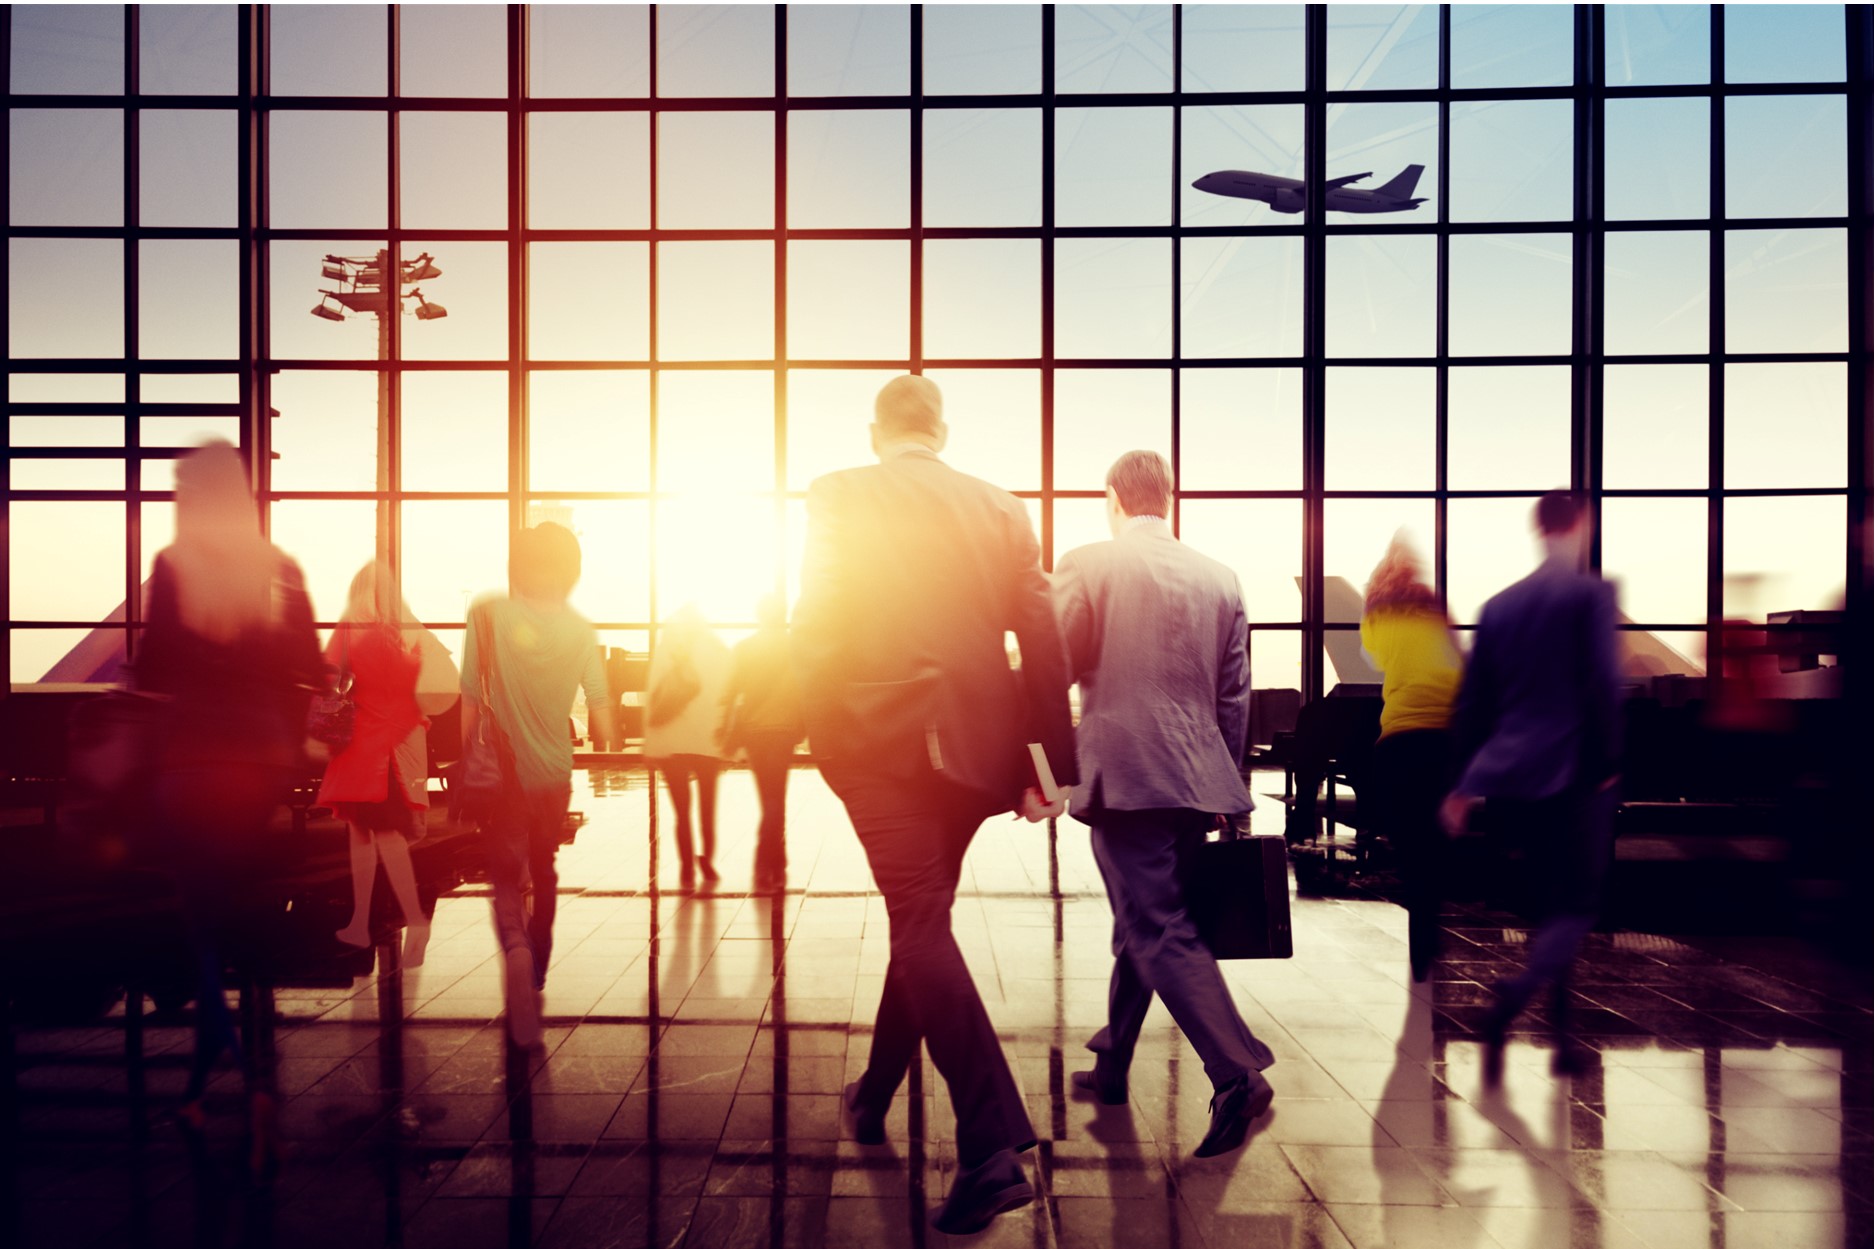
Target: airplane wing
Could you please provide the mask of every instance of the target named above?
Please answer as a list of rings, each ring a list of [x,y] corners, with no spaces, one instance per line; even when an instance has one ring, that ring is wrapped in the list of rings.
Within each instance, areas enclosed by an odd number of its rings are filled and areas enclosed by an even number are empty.
[[[1339,188],[1367,178],[1371,176],[1371,171],[1329,180],[1325,185],[1327,189]]]

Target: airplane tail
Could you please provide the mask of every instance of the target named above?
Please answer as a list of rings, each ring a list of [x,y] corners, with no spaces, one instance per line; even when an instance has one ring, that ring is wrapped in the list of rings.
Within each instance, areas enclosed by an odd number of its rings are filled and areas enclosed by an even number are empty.
[[[1397,175],[1385,184],[1375,189],[1375,193],[1379,195],[1403,199],[1411,197],[1424,168],[1423,164],[1409,164]]]

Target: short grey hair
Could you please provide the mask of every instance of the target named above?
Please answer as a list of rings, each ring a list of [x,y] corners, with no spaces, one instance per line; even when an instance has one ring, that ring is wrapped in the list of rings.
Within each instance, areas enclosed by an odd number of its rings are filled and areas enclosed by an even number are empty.
[[[1168,515],[1174,487],[1172,468],[1166,458],[1153,450],[1134,450],[1121,455],[1107,472],[1105,486],[1113,492],[1124,512],[1129,516],[1146,515],[1164,517]]]
[[[883,434],[890,438],[913,436],[936,437],[942,425],[943,400],[937,384],[922,376],[907,374],[892,379],[881,389],[875,401],[875,422]]]

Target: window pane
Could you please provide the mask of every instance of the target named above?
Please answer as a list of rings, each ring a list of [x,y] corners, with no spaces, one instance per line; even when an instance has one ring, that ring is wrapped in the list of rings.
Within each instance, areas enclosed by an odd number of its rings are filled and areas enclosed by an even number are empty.
[[[578,371],[537,371],[529,374],[529,436],[528,489],[535,491],[644,491],[650,488],[650,374],[645,371]]]
[[[1433,328],[1435,245],[1430,237],[1332,236],[1327,239],[1326,307],[1328,356],[1334,357],[1431,356],[1435,343]],[[1452,240],[1455,257],[1460,239]]]
[[[1171,91],[1173,83],[1173,5],[1061,5],[1056,8],[1055,48],[1056,90],[1062,93]]]
[[[508,378],[502,370],[405,372],[402,376],[400,488],[411,491],[502,491],[507,488],[508,436]],[[532,408],[529,419],[539,420]]]
[[[1198,551],[1231,567],[1239,576],[1247,617],[1251,622],[1287,622],[1301,619],[1302,603],[1297,581],[1302,572],[1302,503],[1296,500],[1183,500],[1180,505],[1180,538]]]
[[[150,5],[139,12],[139,86],[144,94],[232,94],[237,90],[238,46],[237,11],[226,5]]]
[[[905,5],[792,4],[788,9],[788,91],[791,96],[899,95],[909,92],[910,8]]]
[[[1670,488],[1704,488],[1708,481],[1708,367],[1701,365],[1608,365],[1603,372],[1603,485],[1611,489]]]
[[[1839,216],[1847,214],[1847,131],[1846,100],[1840,96],[1763,96],[1726,100],[1726,215],[1733,218],[1758,217]]]
[[[1534,498],[1495,498],[1491,499],[1453,499],[1448,504],[1447,572],[1448,607],[1456,624],[1474,624],[1485,600],[1528,573],[1537,564],[1537,547],[1532,524]]]
[[[1170,459],[1172,451],[1170,374],[1168,370],[1091,370],[1061,369],[1055,374],[1054,449],[1054,488],[1062,490],[1104,490],[1106,472],[1120,455],[1135,449],[1156,451]]]
[[[122,5],[31,5],[11,5],[10,28],[11,56],[10,91],[20,94],[121,94],[124,89],[124,10]]]
[[[1726,350],[1732,352],[1795,352],[1844,351],[1847,345],[1847,239],[1844,230],[1801,230],[1728,231],[1725,242],[1726,296]]]
[[[663,98],[692,97],[761,97],[774,95],[774,9],[764,5],[674,5],[658,11],[658,92]]]
[[[19,628],[10,632],[8,646],[10,653],[10,682],[23,684],[80,680],[122,680],[119,668],[125,654],[124,629],[53,629]]]
[[[1708,537],[1708,505],[1705,499],[1643,499],[1617,498],[1602,501],[1600,525],[1603,574],[1616,585],[1620,610],[1629,620],[1648,624],[1699,623],[1706,618],[1706,564]]]
[[[381,228],[386,224],[388,195],[386,116],[381,113],[302,112],[286,111],[270,113],[270,223],[277,228]]]
[[[1610,220],[1702,218],[1709,213],[1710,101],[1697,99],[1610,99],[1605,103],[1604,214]]]
[[[460,4],[423,4],[399,7],[400,92],[403,97],[484,97],[507,95],[507,10],[505,6]]]
[[[1171,262],[1169,241],[1160,239],[1062,239],[1055,241],[1055,352],[1061,358],[1159,358],[1171,354]]]
[[[1420,198],[1426,202],[1409,209],[1372,215],[1373,224],[1436,220],[1438,176],[1437,105],[1415,103],[1336,105],[1329,113],[1326,154],[1330,179],[1365,173],[1369,175],[1355,184],[1355,189],[1376,189],[1416,163],[1423,169],[1408,198]],[[1346,214],[1335,217],[1338,222],[1347,220]]]
[[[471,602],[480,594],[506,587],[510,525],[506,500],[425,501],[406,501],[401,508],[402,582],[405,599],[418,619],[442,623],[465,619]]]
[[[1726,364],[1725,368],[1725,484],[1727,488],[1840,487],[1847,484],[1848,395],[1846,366],[1839,363]]]
[[[790,369],[787,378],[787,488],[802,491],[818,476],[870,462],[869,430],[876,394],[899,372],[891,370]],[[947,409],[955,408],[955,400],[946,390]],[[947,417],[955,418],[958,414],[947,410]],[[953,458],[947,447],[946,461]]]
[[[378,487],[379,374],[372,372],[320,370],[282,372],[273,378],[270,404],[279,415],[270,424],[271,451],[278,457],[271,466],[271,487],[278,491],[375,491]]]
[[[534,359],[597,360],[617,359],[640,360],[649,358],[649,244],[636,242],[531,243],[530,247],[529,285],[530,289],[529,356]]]
[[[1182,288],[1181,351],[1183,358],[1300,356],[1301,352],[1302,240],[1292,237],[1183,238],[1180,281]]]
[[[1573,214],[1573,103],[1543,100],[1455,103],[1451,106],[1452,216],[1453,221],[1569,221]]]
[[[1183,109],[1180,163],[1180,221],[1186,226],[1257,225],[1301,225],[1301,215],[1276,214],[1269,204],[1196,190],[1192,184],[1208,173],[1229,170],[1256,172],[1294,179],[1302,179],[1304,111],[1299,105]]]
[[[923,10],[924,90],[929,95],[1035,93],[1041,89],[1041,19],[1039,5],[947,4],[929,6]]]
[[[1450,240],[1450,347],[1453,355],[1565,354],[1571,349],[1571,239],[1567,234],[1457,236]]]
[[[594,622],[649,622],[651,618],[650,591],[650,504],[641,500],[576,500],[572,501],[531,500],[525,517],[529,528],[550,520],[572,530],[582,550],[582,575],[569,600],[573,607]]]
[[[9,416],[8,421],[8,447],[13,448],[36,447],[120,447],[124,445],[124,420],[120,416],[71,418],[67,417]]]
[[[1112,537],[1103,498],[1071,498],[1054,500],[1053,506],[1053,567],[1058,567],[1063,556],[1079,547],[1108,540]],[[1036,530],[1039,539],[1040,527],[1037,521]]]
[[[238,446],[242,438],[240,418],[232,416],[159,416],[139,418],[139,437],[143,448],[166,448],[189,449],[211,440],[221,440]]]
[[[8,109],[10,223],[16,225],[89,226],[121,226],[124,222],[123,113],[117,109]]]
[[[657,457],[657,490],[668,493],[693,493],[710,498],[737,493],[773,490],[775,482],[774,435],[774,374],[767,370],[740,371],[665,371],[658,374]]]
[[[1451,7],[1452,87],[1459,88],[1563,86],[1573,83],[1574,22],[1572,6],[1544,4],[1464,4]]]
[[[1035,226],[1041,224],[1041,113],[1037,110],[987,109],[932,110],[924,113],[924,224],[928,226]]]
[[[1249,640],[1249,655],[1251,675],[1251,689],[1256,690],[1301,690],[1301,633],[1295,630],[1252,630]],[[1280,807],[1274,818],[1280,822],[1282,818]],[[1271,792],[1265,796],[1273,798],[1280,796]],[[1261,804],[1265,811],[1272,804]]]
[[[12,402],[77,402],[122,403],[125,397],[124,380],[122,374],[66,374],[11,372],[8,376],[8,399]]]
[[[1552,489],[1567,486],[1571,474],[1570,371],[1567,366],[1527,367],[1452,368],[1448,380],[1448,485],[1454,489]]]
[[[790,241],[788,245],[788,355],[794,359],[896,360],[909,358],[910,244],[904,241]]]
[[[126,469],[123,460],[72,460],[11,458],[8,464],[8,488],[17,491],[45,490],[49,491],[100,490],[121,491],[125,489]]]
[[[664,229],[772,228],[774,224],[774,117],[773,113],[733,112],[725,113],[664,113],[659,116],[657,224]]]
[[[1723,611],[1726,618],[1762,621],[1767,612],[1842,608],[1845,599],[1847,509],[1843,497],[1818,496],[1772,497],[1729,498],[1724,502]]]
[[[1725,8],[1725,74],[1727,82],[1836,82],[1845,79],[1845,19],[1843,5],[1727,4]]]
[[[239,264],[240,244],[233,240],[145,240],[139,246],[139,354],[146,359],[178,358],[231,359],[239,354],[240,312]]]
[[[1330,490],[1379,490],[1432,489],[1435,484],[1435,371],[1429,368],[1335,369],[1328,370],[1325,384],[1326,414],[1325,483]]]
[[[766,241],[659,243],[658,351],[661,358],[675,360],[716,359],[771,359],[774,355],[774,244]]]
[[[529,94],[539,98],[574,97],[644,97],[649,95],[649,5],[555,5],[529,5]]]
[[[905,228],[910,221],[910,114],[904,110],[814,110],[789,113],[787,220],[792,228]]]
[[[121,357],[124,353],[124,336],[120,293],[123,289],[124,244],[114,239],[14,239],[8,241],[9,355],[13,357]]]
[[[143,226],[207,226],[234,227],[237,223],[237,168],[238,142],[235,112],[226,110],[144,110],[140,115],[140,221]]]
[[[126,511],[123,503],[12,501],[9,516],[8,569],[11,617],[18,620],[99,621],[124,605],[126,585]]]
[[[1059,109],[1056,115],[1056,224],[1066,226],[1093,225],[1162,225],[1171,223],[1170,162],[1173,110],[1153,108]]]
[[[709,496],[660,501],[657,505],[656,536],[658,610],[666,619],[683,604],[696,604],[708,620],[720,622],[750,620],[759,596],[777,587],[782,546],[778,511],[773,498],[713,493]]]
[[[1328,7],[1327,88],[1332,91],[1435,88],[1438,84],[1438,8],[1432,5],[1383,5],[1339,4]]]
[[[1180,490],[1283,490],[1301,487],[1301,372],[1295,369],[1186,369],[1181,371],[1179,409]]]
[[[1187,93],[1217,91],[1298,91],[1304,88],[1304,5],[1210,4],[1186,6],[1182,15],[1183,91]]]
[[[1037,240],[931,240],[924,243],[923,355],[933,359],[1034,358],[1041,352],[1040,245]]]
[[[1367,581],[1392,540],[1398,536],[1421,554],[1429,573],[1434,525],[1434,503],[1428,499],[1331,499],[1324,502],[1324,577],[1331,580],[1338,578],[1346,585],[1325,587],[1324,618],[1327,623],[1358,624]]]
[[[1710,236],[1703,232],[1611,233],[1605,237],[1604,348],[1608,354],[1648,354],[1705,353],[1709,339]]]
[[[421,291],[425,299],[446,307],[447,317],[430,319],[407,317],[402,324],[401,356],[410,360],[502,360],[508,356],[508,283],[507,244],[496,242],[428,242],[420,240],[406,240],[401,254],[408,259],[431,253],[442,276],[411,286],[406,295]],[[418,305],[414,297],[404,307],[414,312]]]
[[[402,223],[405,228],[444,229],[502,229],[507,223],[506,118],[497,113],[438,113],[408,112],[400,114],[400,180]]]
[[[534,113],[529,116],[528,176],[529,180],[528,225],[536,229],[645,229],[649,227],[649,125],[646,113]]]
[[[315,500],[275,500],[269,507],[271,541],[301,564],[316,620],[333,623],[342,615],[351,579],[376,550],[376,502],[369,500],[347,501]]]
[[[1010,490],[1039,490],[1041,486],[1041,376],[1038,370],[991,369],[987,370],[939,370],[926,375],[942,389],[950,434],[944,453],[945,461],[960,470]]]
[[[385,5],[306,5],[292,4],[270,11],[270,79],[273,92],[280,95],[321,95],[374,96],[386,94],[388,83],[388,25]],[[299,150],[280,146],[276,133],[274,152]],[[287,114],[273,114],[274,123]],[[345,168],[342,163],[325,168]]]
[[[1613,86],[1706,83],[1710,77],[1710,9],[1706,6],[1686,4],[1655,5],[1621,4],[1605,7],[1606,81]]]

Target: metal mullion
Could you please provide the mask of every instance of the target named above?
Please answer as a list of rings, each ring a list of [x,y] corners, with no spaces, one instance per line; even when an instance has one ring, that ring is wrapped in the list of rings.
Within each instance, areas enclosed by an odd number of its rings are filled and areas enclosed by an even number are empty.
[[[528,279],[529,253],[525,239],[528,211],[526,146],[528,130],[528,11],[525,5],[511,5],[508,10],[507,91],[508,265],[509,335],[507,367],[508,395],[508,491],[509,529],[514,532],[526,526],[525,487],[528,481],[531,412],[529,408],[527,364],[531,324]]]
[[[125,407],[124,455],[125,461],[125,526],[124,610],[126,657],[131,660],[130,639],[141,622],[142,540],[141,517],[141,380],[140,237],[140,107],[136,102],[140,92],[140,5],[124,5],[125,37],[124,184],[123,188]]]
[[[1601,567],[1599,396],[1602,305],[1602,252],[1599,223],[1603,214],[1601,125],[1603,112],[1595,92],[1600,76],[1600,9],[1579,5],[1574,11],[1575,66],[1572,129],[1574,163],[1572,253],[1571,490],[1583,496],[1594,522],[1590,528],[1588,557],[1591,570]]]
[[[922,314],[925,228],[923,214],[923,156],[924,102],[922,4],[914,4],[910,11],[909,33],[910,81],[911,94],[908,101],[910,185],[909,200],[909,331],[910,373],[921,374],[924,370],[923,319]]]
[[[788,243],[788,28],[786,3],[774,4],[774,71],[776,90],[774,167],[776,178],[774,193],[776,231],[773,304],[775,369],[773,373],[773,405],[772,422],[774,478],[773,526],[774,590],[785,597],[786,537],[788,337],[787,333]]]
[[[246,48],[251,74],[238,85],[252,121],[249,133],[243,137],[243,151],[251,160],[251,180],[240,187],[239,219],[252,233],[244,248],[253,254],[253,304],[248,313],[260,364],[253,370],[253,417],[258,429],[254,478],[259,499],[271,500],[273,423],[271,398],[272,380],[277,364],[272,358],[271,329],[271,244],[265,234],[271,219],[271,117],[264,104],[271,85],[271,5],[254,5],[250,45]],[[263,532],[271,535],[271,506],[261,506]]]
[[[1055,12],[1053,4],[1042,7],[1042,128],[1041,149],[1042,231],[1040,248],[1041,278],[1041,348],[1042,496],[1040,545],[1044,570],[1052,571],[1054,564],[1054,441],[1056,374],[1054,320],[1055,277],[1055,82]]]
[[[11,576],[0,576],[0,661],[5,662],[10,679],[12,617],[10,591]],[[0,480],[0,552],[4,552],[10,569],[11,505],[13,495],[9,476]],[[10,125],[0,128],[0,204],[10,205]],[[9,379],[15,367],[10,352],[10,299],[0,299],[0,351],[3,355]],[[10,74],[11,56],[11,26],[12,8],[10,4],[0,8],[0,63]]]
[[[1171,321],[1170,368],[1171,396],[1171,463],[1174,488],[1171,496],[1169,521],[1174,537],[1181,533],[1182,461],[1182,240],[1178,235],[1182,214],[1182,182],[1179,165],[1182,148],[1182,26],[1183,4],[1173,5],[1172,169],[1170,222],[1173,233],[1170,242],[1171,282]]]
[[[658,538],[661,510],[656,501],[659,496],[660,367],[659,350],[660,215],[659,208],[660,116],[662,104],[659,98],[659,5],[653,2],[648,9],[648,206],[651,240],[647,244],[648,347],[647,471],[647,592],[648,614],[653,624],[648,633],[647,651],[654,651],[659,636],[655,623],[660,619]],[[654,779],[650,798],[651,880],[656,881],[657,851],[657,817]]]
[[[268,350],[257,316],[262,262],[255,227],[255,176],[260,167],[257,136],[262,117],[253,104],[261,86],[256,76],[265,62],[268,7],[244,4],[237,12],[237,192],[238,282],[241,326],[238,354],[238,414],[244,423],[243,439],[253,452],[253,482],[257,498],[265,499],[271,486],[270,458],[271,433],[258,362]],[[263,519],[269,509],[261,508]]]
[[[1438,68],[1440,95],[1438,106],[1435,262],[1435,479],[1433,557],[1434,590],[1441,607],[1446,606],[1449,571],[1449,373],[1450,114],[1451,19],[1449,6],[1440,6]]]
[[[1304,220],[1303,486],[1304,490],[1301,677],[1303,702],[1311,702],[1323,696],[1323,567],[1325,400],[1325,279],[1326,239],[1323,195],[1308,195]],[[1304,176],[1312,190],[1324,176],[1325,140],[1327,11],[1325,4],[1313,3],[1305,8],[1306,103]]]
[[[1724,500],[1724,368],[1726,291],[1724,278],[1725,224],[1725,158],[1724,21],[1723,4],[1710,5],[1710,79],[1712,88],[1709,133],[1709,234],[1708,409],[1708,546],[1706,564],[1706,636],[1708,657],[1722,655]],[[1708,663],[1708,680],[1723,680],[1723,666]]]
[[[1843,647],[1844,689],[1851,692],[1847,723],[1860,725],[1861,758],[1867,758],[1868,727],[1871,722],[1869,664],[1871,593],[1869,512],[1871,479],[1871,435],[1875,420],[1875,386],[1871,386],[1871,364],[1875,359],[1871,222],[1875,220],[1875,195],[1871,189],[1871,112],[1875,110],[1875,65],[1871,64],[1871,8],[1867,5],[1846,5],[1845,10],[1848,185],[1852,226],[1849,231],[1849,346],[1847,434],[1847,533],[1844,635],[1856,645]],[[1868,827],[1869,788],[1863,784],[1852,810],[1851,826]],[[1845,757],[1858,758],[1853,746]],[[1858,862],[1867,865],[1866,851]]]
[[[386,459],[379,472],[383,479],[379,505],[384,511],[384,525],[378,540],[383,544],[376,556],[388,561],[397,595],[402,598],[401,509],[396,499],[399,480],[397,448],[401,438],[401,375],[397,367],[402,355],[401,315],[402,299],[401,149],[401,6],[391,3],[387,8],[388,109],[387,116],[388,205],[384,271],[381,276],[386,297],[381,336],[387,358],[381,362],[382,421],[385,427],[378,436],[378,453]]]

